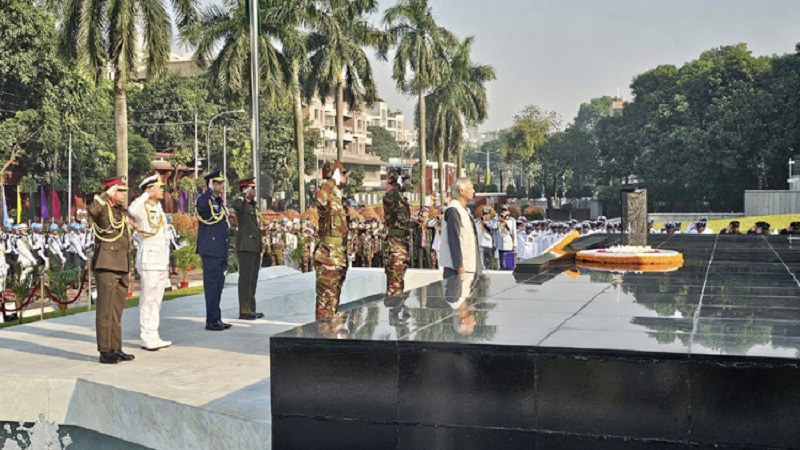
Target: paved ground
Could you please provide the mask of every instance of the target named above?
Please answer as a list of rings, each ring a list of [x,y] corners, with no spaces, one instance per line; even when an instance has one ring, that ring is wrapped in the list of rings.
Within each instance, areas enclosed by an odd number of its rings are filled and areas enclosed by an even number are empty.
[[[265,320],[239,321],[236,279],[229,279],[222,300],[223,319],[234,326],[228,331],[216,332],[204,331],[204,299],[202,295],[184,297],[163,303],[161,331],[162,338],[175,341],[172,347],[154,352],[139,349],[137,309],[126,309],[123,315],[123,349],[136,356],[136,361],[114,365],[100,365],[97,360],[94,330],[95,312],[54,319],[0,330],[0,420],[33,420],[41,413],[54,422],[80,426],[154,448],[268,448],[270,444],[270,383],[269,336],[313,320],[314,273],[302,274],[288,268],[262,269],[257,294],[260,310],[266,314]],[[382,269],[354,269],[349,272],[343,295],[345,302],[381,292],[386,284]],[[423,271],[417,282],[407,285],[409,289],[442,276],[434,271]]]

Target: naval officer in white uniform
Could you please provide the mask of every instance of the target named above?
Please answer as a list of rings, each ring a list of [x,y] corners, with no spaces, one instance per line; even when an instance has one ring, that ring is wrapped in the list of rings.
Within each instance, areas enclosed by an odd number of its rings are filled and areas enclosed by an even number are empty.
[[[161,205],[164,194],[163,185],[157,173],[144,179],[139,185],[144,193],[130,204],[128,210],[135,223],[135,227],[141,239],[141,243],[138,247],[135,262],[135,267],[141,277],[140,314],[140,335],[142,348],[151,351],[170,346],[173,342],[162,340],[159,334],[160,310],[164,293],[169,283],[169,237],[167,231],[167,218]]]

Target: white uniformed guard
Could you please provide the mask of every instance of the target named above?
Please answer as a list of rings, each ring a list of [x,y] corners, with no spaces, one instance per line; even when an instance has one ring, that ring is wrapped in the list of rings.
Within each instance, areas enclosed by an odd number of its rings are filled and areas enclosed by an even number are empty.
[[[37,260],[31,247],[30,239],[27,237],[29,228],[27,224],[23,223],[18,226],[18,229],[22,236],[18,239],[16,248],[21,269],[20,282],[25,284],[32,271],[34,266],[37,264]]]
[[[159,333],[160,311],[164,293],[169,283],[169,238],[167,232],[167,219],[160,202],[164,198],[163,185],[157,173],[144,179],[138,186],[143,190],[142,195],[132,202],[128,209],[135,223],[141,242],[137,250],[135,266],[141,278],[140,315],[140,336],[143,348],[151,351],[170,346],[173,342],[161,340]]]

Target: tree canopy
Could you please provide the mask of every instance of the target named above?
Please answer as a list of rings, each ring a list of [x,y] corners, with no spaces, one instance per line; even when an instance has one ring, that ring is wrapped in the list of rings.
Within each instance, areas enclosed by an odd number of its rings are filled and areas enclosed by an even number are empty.
[[[401,150],[394,135],[384,128],[379,126],[371,126],[367,128],[371,134],[372,144],[366,147],[368,151],[385,161],[391,158],[401,157]]]

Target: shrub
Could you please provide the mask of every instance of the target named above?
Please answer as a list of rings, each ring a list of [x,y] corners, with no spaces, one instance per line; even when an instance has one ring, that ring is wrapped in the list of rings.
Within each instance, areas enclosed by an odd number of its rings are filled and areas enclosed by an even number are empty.
[[[545,218],[545,214],[544,209],[538,206],[534,205],[529,205],[531,206],[526,207],[523,214],[528,220],[542,220]]]
[[[180,235],[184,232],[188,233],[195,238],[197,237],[197,233],[198,221],[196,217],[185,214],[172,214],[173,220],[173,224]]]

